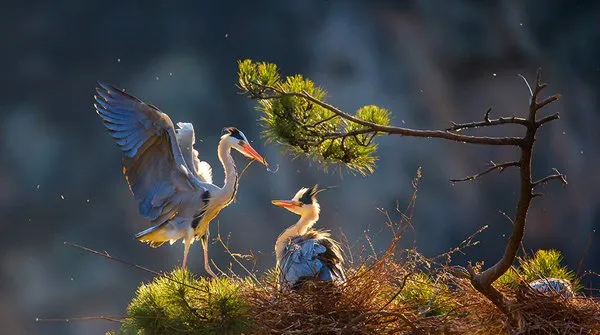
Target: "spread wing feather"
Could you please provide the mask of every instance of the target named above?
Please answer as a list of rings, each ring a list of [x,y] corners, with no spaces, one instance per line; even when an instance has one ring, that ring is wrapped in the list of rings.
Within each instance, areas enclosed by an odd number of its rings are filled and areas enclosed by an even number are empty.
[[[198,190],[199,181],[195,175],[190,172],[195,169],[187,164],[177,143],[174,127],[170,118],[156,107],[145,103],[133,96],[107,84],[98,83],[95,108],[108,131],[124,154],[123,165],[123,172],[131,190],[139,204],[139,213],[153,223],[158,225],[172,219],[181,213],[187,202],[192,201],[195,197],[193,193],[201,194],[204,190]]]

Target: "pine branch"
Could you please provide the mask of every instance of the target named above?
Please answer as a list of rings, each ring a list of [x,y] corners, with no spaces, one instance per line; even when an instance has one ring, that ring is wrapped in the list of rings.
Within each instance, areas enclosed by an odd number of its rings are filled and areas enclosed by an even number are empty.
[[[301,92],[289,92],[273,86],[263,84],[256,82],[251,83],[260,89],[260,93],[251,96],[255,99],[279,99],[292,96],[302,98],[326,109],[346,120],[365,127],[371,131],[368,132],[378,132],[386,134],[390,134],[406,136],[432,138],[441,138],[453,141],[468,143],[489,145],[520,146],[522,143],[522,139],[514,137],[497,137],[477,136],[461,135],[443,130],[421,130],[392,126],[384,126],[357,118],[344,112],[337,108],[314,97],[305,91]]]

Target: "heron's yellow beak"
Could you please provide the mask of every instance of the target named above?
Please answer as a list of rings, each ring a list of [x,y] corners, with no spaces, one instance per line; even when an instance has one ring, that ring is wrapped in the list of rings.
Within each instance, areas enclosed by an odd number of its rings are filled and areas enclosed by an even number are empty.
[[[264,158],[259,154],[257,153],[253,147],[246,143],[245,143],[241,145],[244,153],[249,157],[250,157],[256,160],[262,164],[266,166],[268,166],[268,164]]]
[[[287,208],[294,208],[298,206],[298,205],[295,201],[289,200],[272,200],[272,204],[280,207]]]

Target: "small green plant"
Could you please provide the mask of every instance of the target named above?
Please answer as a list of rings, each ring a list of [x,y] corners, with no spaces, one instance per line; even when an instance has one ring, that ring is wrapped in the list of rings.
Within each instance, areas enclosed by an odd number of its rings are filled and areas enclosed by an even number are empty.
[[[398,297],[400,301],[414,307],[425,316],[443,315],[447,313],[453,308],[452,304],[444,299],[449,294],[449,289],[443,282],[435,282],[431,277],[424,273],[420,272],[416,272],[408,278],[401,292]]]
[[[152,282],[140,286],[128,307],[128,317],[117,334],[127,335],[158,334],[191,334],[195,335],[214,334],[241,334],[250,327],[250,321],[247,313],[248,307],[239,294],[239,287],[246,284],[236,282],[228,278],[221,278],[214,280],[208,280],[204,278],[198,278],[185,269],[177,269],[164,276],[155,278]]]
[[[559,251],[550,249],[552,250],[537,250],[533,257],[525,258],[518,258],[519,265],[510,269],[498,279],[497,284],[501,286],[507,286],[514,289],[520,285],[522,281],[529,282],[540,279],[547,278],[554,278],[567,280],[571,283],[572,289],[576,292],[582,288],[574,272],[561,264],[563,257]]]

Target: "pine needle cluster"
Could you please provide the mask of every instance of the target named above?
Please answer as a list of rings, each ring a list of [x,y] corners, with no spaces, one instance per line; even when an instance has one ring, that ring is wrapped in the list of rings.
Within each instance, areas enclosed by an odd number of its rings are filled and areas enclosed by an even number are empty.
[[[154,278],[152,282],[143,284],[138,288],[134,297],[128,307],[128,318],[124,320],[120,330],[117,334],[123,335],[144,334],[183,334],[198,335],[221,334],[240,334],[249,327],[248,304],[240,297],[240,288],[247,284],[246,280],[235,281],[228,278],[222,278],[211,280],[193,275],[187,270],[179,268],[164,276]]]
[[[309,157],[326,169],[332,166],[345,166],[351,171],[364,175],[372,173],[375,167],[377,146],[373,139],[378,133],[351,121],[344,119],[323,104],[326,100],[327,92],[310,80],[298,74],[282,78],[276,64],[247,60],[239,61],[238,85],[242,92],[258,102],[257,108],[261,115],[259,120],[264,129],[263,135],[267,141],[281,144],[284,150],[296,157],[301,156]],[[357,119],[384,126],[390,125],[391,113],[383,108],[373,105],[368,105],[357,110],[353,116]]]
[[[518,258],[518,265],[511,268],[497,280],[496,284],[500,286],[507,286],[514,289],[525,283],[529,283],[541,279],[547,279],[552,278],[565,280],[570,283],[573,290],[577,292],[581,289],[581,285],[574,272],[562,264],[563,257],[559,251],[551,249],[549,250],[538,250],[532,257],[526,258]]]

